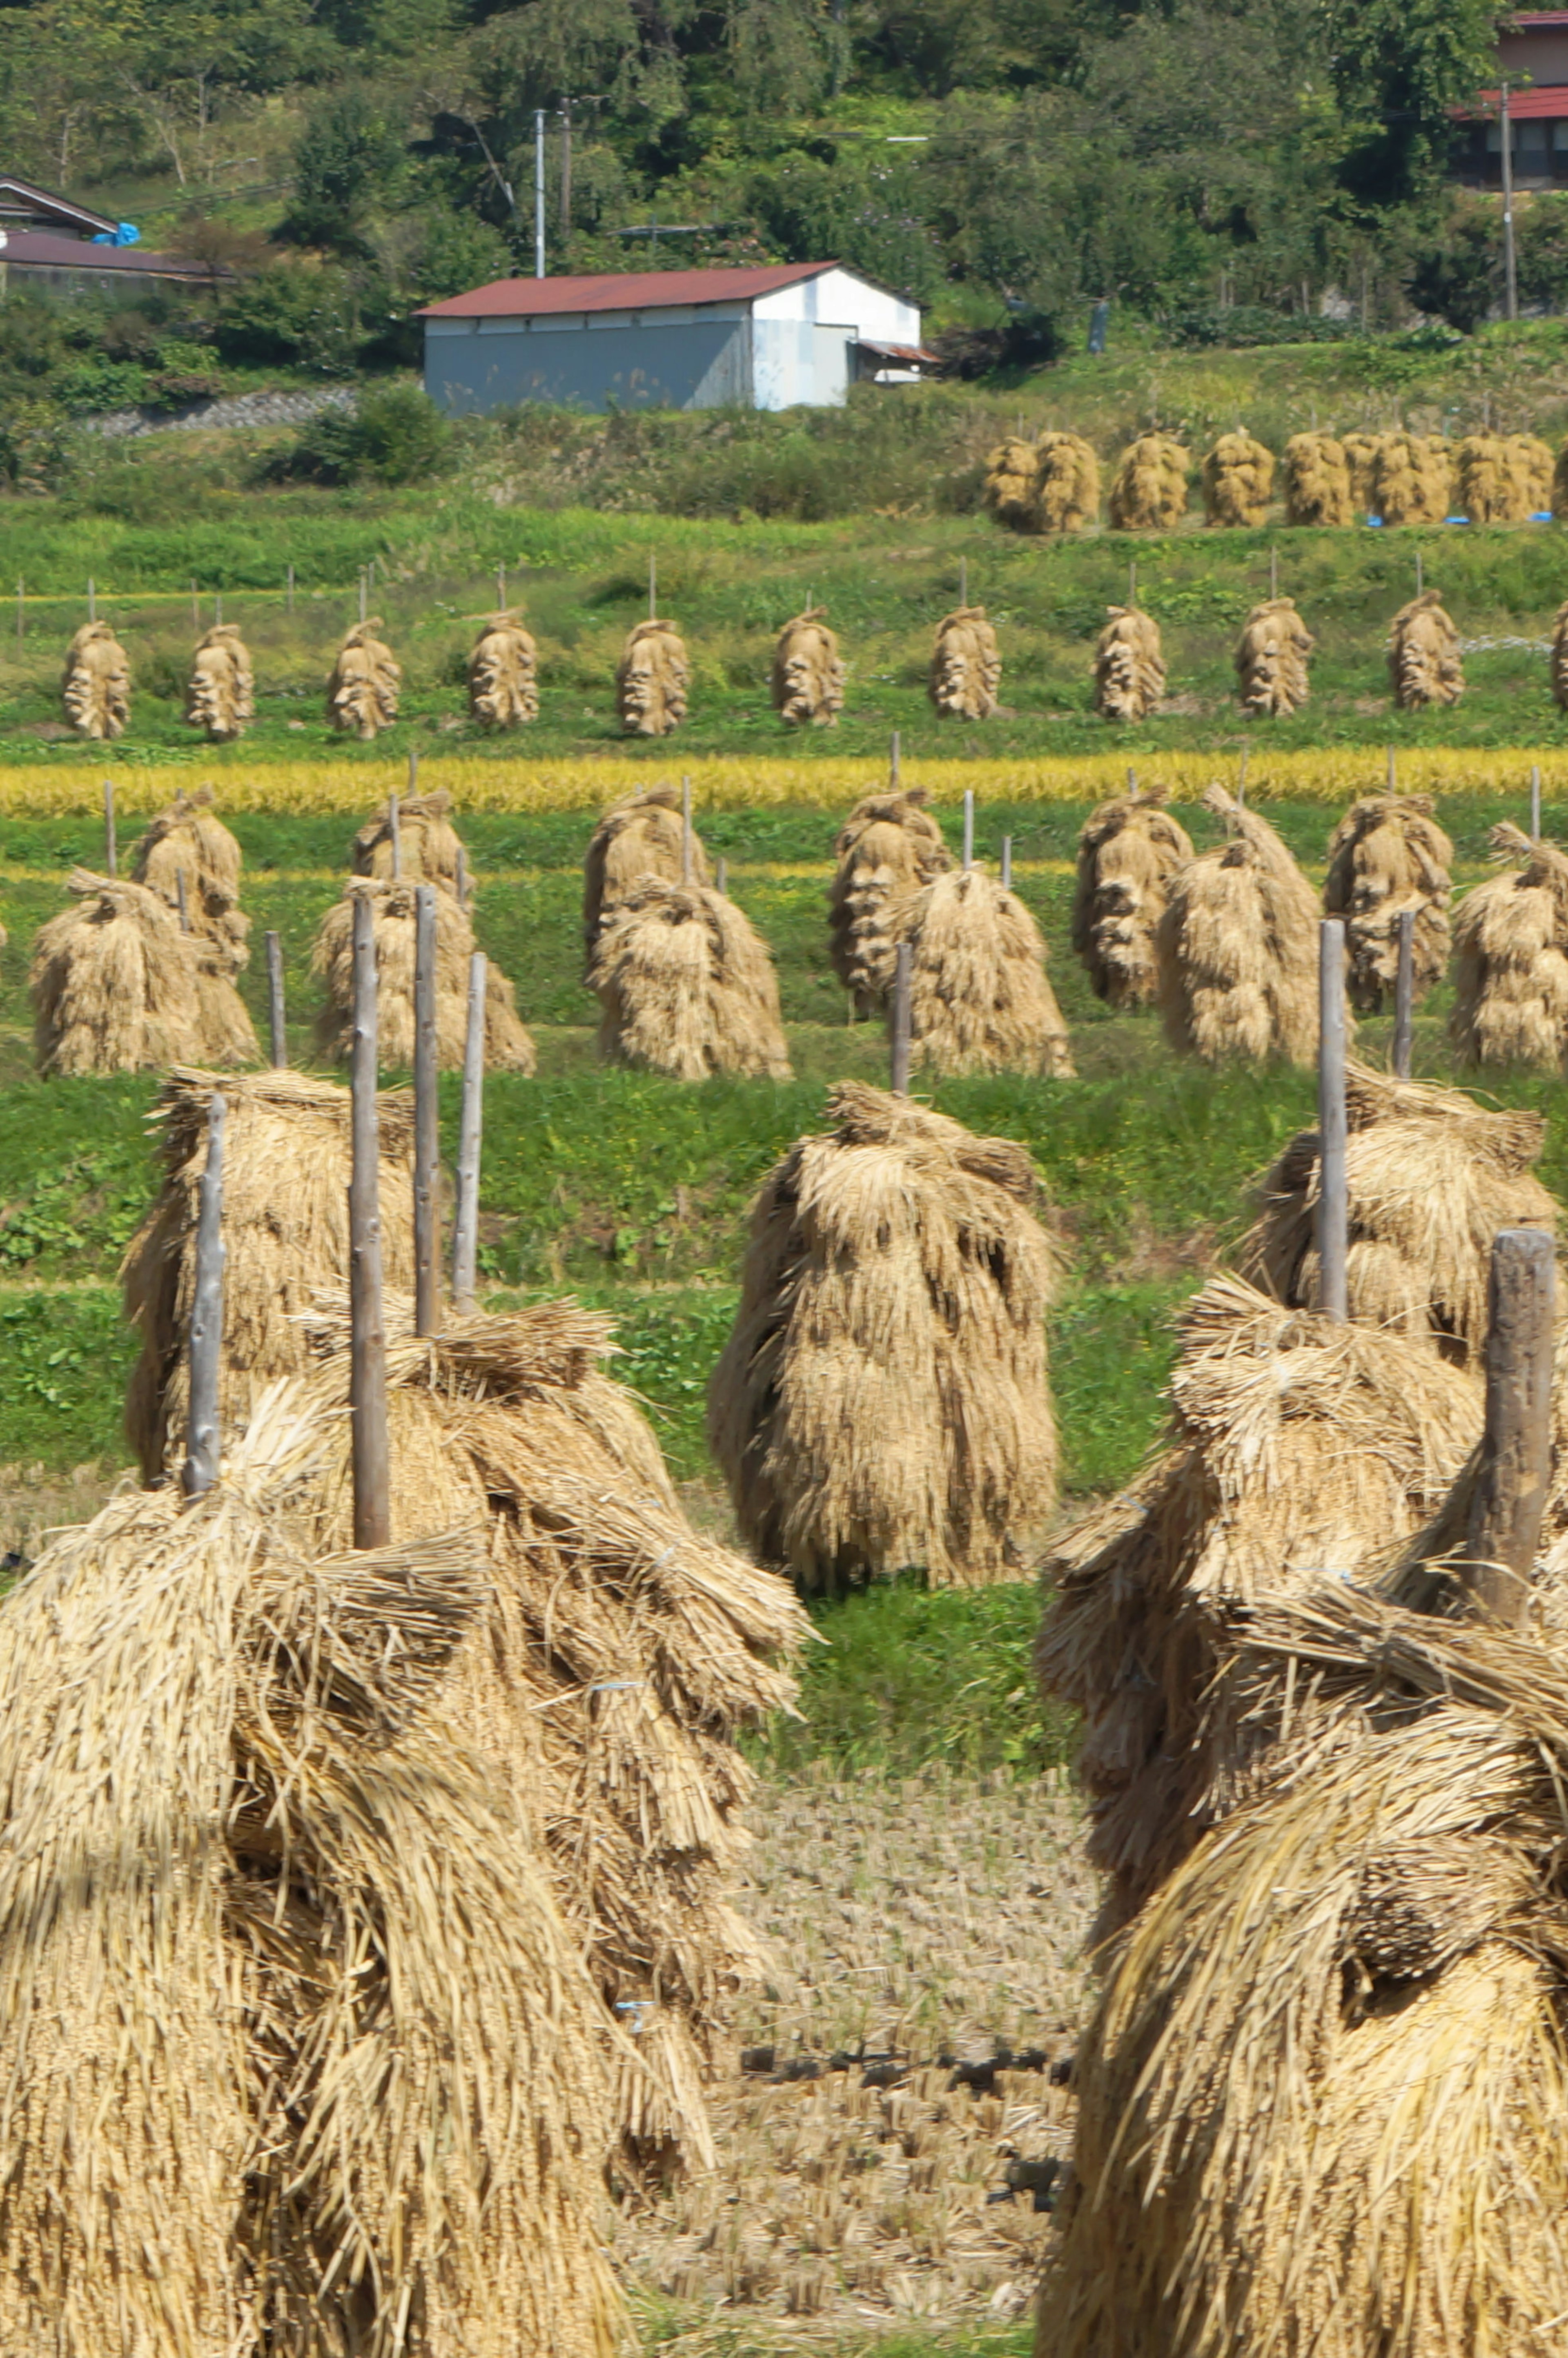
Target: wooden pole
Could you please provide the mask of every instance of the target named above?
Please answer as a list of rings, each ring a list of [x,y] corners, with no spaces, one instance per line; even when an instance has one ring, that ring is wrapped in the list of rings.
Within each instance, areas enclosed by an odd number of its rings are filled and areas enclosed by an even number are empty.
[[[215,595],[214,605],[214,622],[216,626],[222,623],[222,593],[218,591]]]
[[[963,872],[968,873],[971,871],[973,862],[974,824],[974,797],[972,789],[966,789],[964,795],[962,865]]]
[[[649,566],[649,620],[654,622],[657,617],[656,589],[656,555],[650,552]]]
[[[392,875],[395,882],[401,880],[402,872],[399,799],[395,793],[388,793],[389,832],[392,856]]]
[[[293,563],[288,562],[287,572],[286,611],[291,616],[294,610],[295,580],[295,568]]]
[[[1326,918],[1320,925],[1320,1036],[1318,1100],[1320,1151],[1319,1193],[1316,1212],[1316,1239],[1319,1260],[1319,1308],[1326,1316],[1343,1322],[1348,1318],[1346,1265],[1347,1241],[1346,1056],[1343,920]]]
[[[181,934],[188,935],[190,931],[187,890],[186,875],[183,868],[178,868],[176,873],[177,900]]]
[[[284,975],[280,939],[276,931],[268,931],[265,936],[269,1000],[269,1034],[270,1060],[273,1067],[281,1068],[287,1065],[286,1034]]]
[[[1271,546],[1270,554],[1270,597],[1271,602],[1277,600],[1279,593],[1278,581],[1278,546]]]
[[[439,1168],[438,1054],[436,1007],[437,915],[435,887],[422,883],[416,892],[415,1029],[414,1084],[416,1114],[414,1193],[416,1286],[416,1334],[433,1336],[439,1330]]]
[[[688,887],[692,881],[694,865],[691,810],[691,790],[689,775],[682,775],[682,815],[681,883]]]
[[[1386,779],[1387,792],[1392,795],[1397,790],[1396,750],[1391,741],[1387,748],[1387,771]]]
[[[191,577],[189,583],[191,600],[192,624],[194,630],[200,631],[200,623],[198,584],[195,577]]]
[[[453,1239],[452,1290],[460,1312],[472,1309],[476,1285],[478,1202],[482,1134],[487,962],[484,954],[475,951],[470,958]]]
[[[457,854],[457,895],[460,907],[466,912],[468,906],[469,892],[466,849],[460,844]]]
[[[1393,1073],[1398,1079],[1410,1078],[1412,1047],[1414,911],[1407,910],[1400,914],[1398,925],[1398,950],[1392,1056]]]
[[[716,889],[719,896],[727,898],[728,889],[728,864],[726,857],[720,856],[717,861],[716,877]]]
[[[1135,608],[1137,601],[1137,571],[1136,559],[1130,561],[1129,571],[1129,583],[1128,604],[1130,608]]]
[[[117,873],[117,849],[114,780],[106,778],[103,782],[103,798],[105,838],[105,873],[113,879]]]
[[[891,789],[896,793],[900,790],[901,776],[900,731],[894,730],[891,738],[890,779]]]
[[[1423,561],[1422,552],[1418,549],[1415,556],[1416,594],[1419,599],[1423,593]]]
[[[23,576],[18,575],[16,585],[16,641],[18,656],[23,650],[25,627],[25,583]]]
[[[220,1090],[210,1098],[206,1160],[200,1184],[195,1255],[195,1280],[189,1347],[189,1398],[187,1453],[182,1471],[182,1487],[188,1496],[196,1497],[210,1488],[218,1476],[220,1451],[219,1405],[223,1321],[223,1268],[222,1205],[225,1099]]]
[[[1249,749],[1245,746],[1241,749],[1237,795],[1238,806],[1245,806],[1246,794],[1247,772]]]
[[[1539,764],[1532,764],[1530,773],[1530,835],[1532,842],[1540,843],[1541,838],[1541,772]]]
[[[911,1063],[911,994],[912,946],[907,941],[897,947],[892,1005],[891,1048],[891,1087],[893,1094],[908,1095]]]
[[[1003,889],[1011,891],[1012,883],[1012,839],[1011,836],[1005,836],[1002,842],[1000,873],[1000,879]]]
[[[95,586],[92,577],[89,577],[87,583],[88,617],[90,622],[94,622],[96,618],[95,595]]]
[[[354,1545],[364,1550],[387,1545],[390,1540],[390,1497],[379,1187],[379,1127],[377,1099],[377,978],[373,911],[368,898],[355,895],[353,919],[354,1023],[351,1067],[352,1158],[350,1194],[351,1289],[351,1390]]]
[[[1500,1231],[1495,1239],[1489,1272],[1484,1430],[1469,1514],[1462,1578],[1477,1607],[1499,1621],[1518,1627],[1525,1617],[1551,1475],[1551,1413],[1554,1303],[1554,1245],[1541,1228],[1512,1228]]]
[[[967,558],[961,558],[960,563],[959,607],[968,607]]]
[[[497,595],[498,611],[504,613],[506,607],[506,568],[503,561],[497,566]]]
[[[359,622],[362,626],[366,622],[368,612],[368,595],[367,578],[365,570],[362,566],[359,577]]]
[[[416,795],[419,756],[417,746],[409,744],[407,759],[407,795],[411,798]]]

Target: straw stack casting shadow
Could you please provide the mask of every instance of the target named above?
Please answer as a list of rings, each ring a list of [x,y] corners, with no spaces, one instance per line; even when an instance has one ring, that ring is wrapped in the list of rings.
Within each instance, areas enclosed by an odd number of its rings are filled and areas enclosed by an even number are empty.
[[[690,665],[685,645],[673,623],[652,618],[634,626],[626,640],[616,673],[617,703],[622,727],[627,732],[657,737],[672,732],[687,716]]]
[[[35,938],[29,974],[38,1070],[42,1074],[80,1075],[157,1069],[199,1055],[202,1023],[198,996],[198,944],[158,894],[134,882],[103,878],[78,867],[66,881],[76,904],[46,923]]]
[[[211,742],[238,741],[254,717],[254,679],[250,654],[235,624],[218,623],[198,643],[187,690],[185,718],[189,724],[200,730]]]
[[[938,714],[977,721],[993,716],[999,708],[998,691],[1001,674],[1001,660],[994,628],[988,620],[984,607],[963,604],[943,618],[937,624],[928,679],[929,698]]]
[[[338,731],[368,742],[393,724],[397,715],[401,670],[391,651],[379,635],[384,626],[379,618],[371,618],[351,628],[341,644],[328,687],[326,709],[328,721]]]
[[[507,611],[486,622],[468,658],[467,679],[470,717],[486,730],[499,731],[523,726],[537,719],[536,644],[515,613]]]
[[[590,968],[602,927],[644,881],[681,882],[683,874],[683,835],[685,831],[680,789],[661,784],[633,795],[605,813],[595,827],[585,860],[583,914],[585,972]],[[690,836],[689,858],[691,882],[707,888],[713,877],[705,849],[694,828]]]
[[[978,868],[941,874],[918,892],[890,903],[872,968],[891,995],[898,949],[910,945],[911,1068],[927,1067],[937,1077],[1008,1069],[1066,1078],[1076,1074],[1066,1028],[1046,976],[1044,943],[1033,915],[1017,895]]]
[[[1248,616],[1234,658],[1243,709],[1253,716],[1275,716],[1292,713],[1305,706],[1310,695],[1308,662],[1315,643],[1290,598],[1272,598],[1255,606]]]
[[[785,623],[775,645],[771,676],[771,696],[775,709],[785,725],[835,726],[843,706],[846,669],[836,635],[827,624],[825,607],[810,606]]]
[[[1166,789],[1158,785],[1109,799],[1095,809],[1079,835],[1071,945],[1085,965],[1096,995],[1116,1008],[1152,1005],[1157,994],[1156,934],[1174,872],[1194,856],[1191,840],[1164,807]]]
[[[792,1076],[783,1028],[776,976],[767,946],[736,903],[708,887],[648,880],[637,887],[601,925],[588,979],[600,1001],[600,1054],[606,1058],[695,1082],[719,1073],[740,1073],[783,1080]]]
[[[1095,709],[1107,719],[1134,721],[1147,718],[1158,706],[1165,692],[1166,671],[1158,625],[1152,616],[1138,609],[1113,605],[1107,609],[1108,619],[1097,644],[1095,662]]]
[[[80,737],[95,741],[117,740],[124,734],[129,719],[131,678],[127,656],[107,622],[92,621],[77,629],[69,645],[60,697],[66,720]]]
[[[198,1039],[192,1054],[201,1064],[242,1065],[259,1062],[260,1051],[251,1020],[235,983],[248,964],[250,921],[238,907],[243,857],[237,840],[211,810],[212,788],[205,785],[191,796],[181,788],[173,804],[154,817],[136,845],[132,865],[133,879],[158,894],[171,910],[180,912],[183,879],[183,913],[192,937],[197,968]]]
[[[1436,590],[1425,590],[1398,611],[1391,625],[1388,649],[1389,672],[1395,703],[1402,709],[1420,709],[1429,706],[1451,706],[1463,697],[1465,687],[1458,633]]]

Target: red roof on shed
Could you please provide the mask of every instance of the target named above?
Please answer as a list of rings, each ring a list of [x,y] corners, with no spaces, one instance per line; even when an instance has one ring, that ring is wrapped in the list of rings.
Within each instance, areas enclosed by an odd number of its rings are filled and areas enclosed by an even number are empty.
[[[813,278],[837,266],[833,261],[792,265],[699,268],[657,272],[601,274],[500,280],[457,297],[422,308],[417,316],[442,318],[534,316],[697,305],[749,299]]]

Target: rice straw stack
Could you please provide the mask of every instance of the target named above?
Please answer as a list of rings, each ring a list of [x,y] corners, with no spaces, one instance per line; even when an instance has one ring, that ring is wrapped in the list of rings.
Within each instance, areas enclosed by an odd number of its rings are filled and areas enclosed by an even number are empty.
[[[1186,510],[1189,455],[1185,449],[1173,438],[1155,431],[1136,438],[1123,452],[1110,490],[1108,511],[1110,525],[1117,530],[1171,530],[1179,524]]]
[[[1116,1008],[1152,1004],[1157,991],[1156,933],[1174,873],[1194,854],[1190,838],[1164,807],[1166,789],[1130,787],[1129,793],[1099,804],[1086,823],[1077,845],[1072,946],[1087,968],[1096,995]]]
[[[1509,871],[1476,887],[1462,900],[1454,913],[1455,979],[1449,1034],[1459,1060],[1471,1065],[1531,1064],[1556,1068],[1568,1048],[1568,856],[1550,842],[1534,843],[1509,821],[1493,827],[1490,841],[1493,858],[1519,863]]]
[[[672,623],[652,618],[634,626],[624,644],[616,676],[618,710],[623,730],[646,736],[661,736],[672,732],[686,717],[691,668],[685,645]]]
[[[1361,1011],[1375,1012],[1394,1001],[1398,972],[1400,919],[1406,912],[1413,914],[1412,981],[1417,1000],[1439,982],[1446,968],[1451,940],[1449,914],[1454,846],[1433,816],[1433,797],[1386,794],[1358,799],[1336,827],[1329,839],[1324,909],[1345,921],[1350,1000]]]
[[[645,881],[681,882],[683,873],[683,819],[680,790],[663,783],[638,793],[612,807],[597,822],[585,860],[583,926],[586,965],[590,966],[602,927]],[[690,845],[691,882],[706,888],[712,881],[706,849],[693,827]]]
[[[925,807],[925,791],[919,787],[869,795],[855,806],[835,840],[836,872],[828,892],[830,955],[834,971],[852,998],[856,1014],[870,1015],[881,1011],[892,977],[883,948],[892,909],[901,900],[923,889],[953,865],[937,820]]]
[[[1166,672],[1158,624],[1152,616],[1133,607],[1110,606],[1097,644],[1095,663],[1095,709],[1107,719],[1136,721],[1147,718],[1157,707],[1165,692]]]
[[[973,720],[989,718],[999,710],[998,690],[1001,673],[1001,659],[995,632],[983,607],[964,604],[943,618],[936,627],[928,681],[928,696],[938,714]]]
[[[1314,432],[1293,435],[1287,443],[1283,460],[1285,521],[1291,526],[1344,526],[1355,522],[1355,491],[1345,443],[1330,434]]]
[[[135,882],[104,878],[77,867],[66,881],[75,904],[44,924],[35,938],[29,974],[37,1065],[40,1074],[81,1075],[156,1069],[199,1055],[201,1030],[196,936],[182,934],[177,916],[157,893]]]
[[[771,680],[772,700],[783,721],[788,725],[835,726],[843,706],[846,666],[839,654],[838,638],[827,625],[825,608],[812,605],[785,623],[774,648]]]
[[[979,869],[942,873],[924,889],[889,903],[878,963],[888,995],[899,946],[911,946],[911,1067],[927,1066],[936,1077],[1007,1069],[1069,1078],[1075,1074],[1067,1031],[1045,973],[1045,945],[1033,915],[1017,895]]]
[[[1308,661],[1315,643],[1290,598],[1276,598],[1258,603],[1249,612],[1234,655],[1243,709],[1255,716],[1290,714],[1303,708],[1310,697]]]
[[[353,874],[392,882],[395,864],[404,882],[437,884],[455,900],[459,897],[460,862],[466,861],[466,849],[450,820],[451,795],[444,790],[398,798],[395,856],[390,802],[373,813],[358,829],[351,847],[351,862]],[[471,869],[469,899],[464,904],[472,912]]]
[[[1204,806],[1225,818],[1231,839],[1193,859],[1173,875],[1156,935],[1160,1001],[1171,1044],[1212,1064],[1236,1056],[1260,1063],[1276,1055],[1299,1064],[1315,1060],[1318,1036],[1318,910],[1313,889],[1273,828],[1215,784],[1203,795]]]
[[[1265,522],[1274,475],[1274,459],[1267,448],[1240,427],[1221,436],[1202,461],[1201,477],[1208,524],[1256,529]]]
[[[468,659],[467,676],[470,717],[484,728],[499,731],[526,725],[537,719],[539,702],[536,677],[536,645],[516,613],[505,611],[484,624]]]
[[[327,690],[327,719],[335,730],[367,742],[392,725],[397,715],[401,670],[390,650],[379,635],[384,624],[373,617],[351,628],[341,644]]]
[[[217,623],[197,645],[187,691],[185,717],[189,725],[200,729],[211,742],[238,741],[254,717],[254,681],[250,654],[235,624]]]
[[[114,741],[123,736],[129,720],[131,679],[127,656],[108,622],[93,621],[80,626],[69,644],[60,696],[66,720],[80,737],[94,741]]]
[[[1454,704],[1464,694],[1465,686],[1458,632],[1441,602],[1441,592],[1428,590],[1399,610],[1392,622],[1388,647],[1389,668],[1395,702],[1402,710]]]
[[[416,883],[355,876],[321,921],[312,952],[311,971],[324,982],[327,994],[317,1021],[322,1051],[346,1061],[351,1054],[354,1004],[352,937],[354,903],[363,898],[372,907],[376,962],[380,1053],[384,1066],[408,1069],[414,1062],[415,1025],[414,991],[416,943]],[[437,891],[436,1014],[438,1061],[441,1069],[460,1070],[464,1060],[470,963],[476,943],[468,915],[453,895]],[[516,1012],[512,981],[492,961],[487,968],[485,1069],[533,1074],[537,1061],[533,1042]]]
[[[708,887],[645,880],[601,924],[588,978],[600,1002],[600,1054],[606,1058],[696,1082],[716,1074],[740,1073],[784,1080],[791,1076],[773,964],[766,945],[736,903]]]

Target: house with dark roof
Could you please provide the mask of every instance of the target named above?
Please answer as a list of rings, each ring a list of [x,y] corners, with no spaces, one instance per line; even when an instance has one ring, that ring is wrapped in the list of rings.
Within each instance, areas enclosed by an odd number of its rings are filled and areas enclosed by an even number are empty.
[[[1480,92],[1477,107],[1465,111],[1463,138],[1455,158],[1456,177],[1474,187],[1500,189],[1502,158],[1501,92],[1507,82],[1514,186],[1526,191],[1568,187],[1568,9],[1520,13],[1501,21],[1497,37],[1498,79],[1494,86]]]
[[[12,289],[66,294],[87,292],[137,293],[155,286],[208,284],[213,276],[206,265],[186,258],[143,249],[134,228],[8,173],[0,172],[0,297]]]
[[[834,262],[507,279],[425,308],[425,385],[432,399],[449,414],[480,413],[534,401],[601,412],[613,407],[694,408],[731,404],[765,409],[841,403],[850,384],[861,378],[886,383],[914,379],[932,358],[922,347],[920,308]]]

